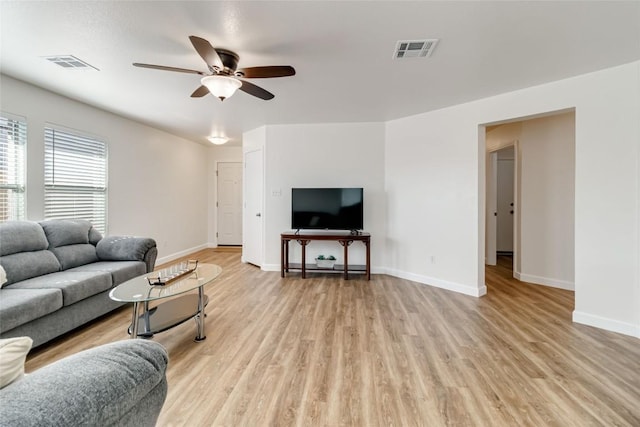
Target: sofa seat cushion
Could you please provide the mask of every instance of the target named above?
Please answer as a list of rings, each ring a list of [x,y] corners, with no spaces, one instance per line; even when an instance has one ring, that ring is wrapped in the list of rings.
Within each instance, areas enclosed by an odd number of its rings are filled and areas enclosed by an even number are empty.
[[[10,287],[0,289],[0,322],[2,333],[56,311],[63,307],[63,298],[61,289],[13,289]]]
[[[33,278],[11,285],[10,289],[58,289],[62,291],[63,301],[63,306],[68,306],[89,297],[110,289],[113,283],[111,274],[109,272],[91,271],[81,272],[71,271],[63,271]]]
[[[113,285],[114,287],[128,280],[146,273],[146,266],[144,262],[138,261],[101,261],[81,266],[68,270],[70,272],[107,272],[112,275]]]

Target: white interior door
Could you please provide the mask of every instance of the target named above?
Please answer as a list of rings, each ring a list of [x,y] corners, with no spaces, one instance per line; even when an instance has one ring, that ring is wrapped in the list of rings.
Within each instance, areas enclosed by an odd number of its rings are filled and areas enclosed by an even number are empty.
[[[242,177],[243,171],[241,162],[225,162],[218,164],[217,177],[217,241],[218,245],[242,245]]]
[[[245,153],[244,158],[244,200],[243,223],[244,227],[243,236],[243,261],[249,263],[259,266],[262,266],[263,256],[263,189],[264,183],[262,149]]]
[[[501,158],[501,152],[499,152],[497,174],[497,237],[496,248],[498,252],[513,252],[514,230],[514,171],[513,148],[506,154],[512,158]]]
[[[485,244],[486,242],[485,255],[485,263],[488,265],[496,265],[497,261],[496,248],[497,197],[497,152],[492,152],[487,154],[486,181],[486,210],[485,214],[486,221]]]

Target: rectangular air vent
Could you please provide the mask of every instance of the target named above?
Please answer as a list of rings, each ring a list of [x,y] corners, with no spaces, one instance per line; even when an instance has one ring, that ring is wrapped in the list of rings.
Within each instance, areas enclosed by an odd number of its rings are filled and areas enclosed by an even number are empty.
[[[394,59],[411,58],[425,58],[430,56],[435,48],[438,41],[438,39],[426,39],[424,40],[402,40],[397,42],[394,54]]]
[[[59,55],[55,56],[48,56],[43,58],[66,69],[92,70],[100,71],[97,68],[87,63],[72,55]]]

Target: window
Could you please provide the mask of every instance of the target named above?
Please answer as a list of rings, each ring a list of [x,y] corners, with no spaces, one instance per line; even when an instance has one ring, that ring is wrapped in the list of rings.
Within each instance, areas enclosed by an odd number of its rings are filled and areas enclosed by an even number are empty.
[[[45,198],[44,215],[46,219],[61,218],[75,218],[88,220],[102,233],[106,233],[107,151],[106,143],[93,138],[46,127],[45,133]]]
[[[25,175],[26,121],[14,119],[2,115],[0,118],[0,222],[24,219],[25,215]]]

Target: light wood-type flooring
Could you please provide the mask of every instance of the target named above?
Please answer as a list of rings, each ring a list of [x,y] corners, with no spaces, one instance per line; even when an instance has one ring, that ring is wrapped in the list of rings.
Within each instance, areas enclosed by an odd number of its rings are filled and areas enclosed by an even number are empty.
[[[319,274],[302,280],[298,273],[282,280],[278,272],[266,272],[240,261],[239,250],[205,250],[190,256],[223,266],[223,275],[205,289],[210,298],[206,311],[206,341],[194,343],[195,322],[191,321],[152,337],[167,347],[170,357],[168,373],[169,393],[158,422],[160,426],[550,426],[640,426],[640,340],[572,323],[571,318],[575,298],[572,292],[518,282],[510,278],[509,259],[501,259],[499,267],[487,268],[488,294],[479,299],[384,275],[373,275],[370,283],[358,277],[345,282],[339,275]],[[125,338],[131,312],[128,306],[34,351],[27,361],[27,371],[92,346]]]

